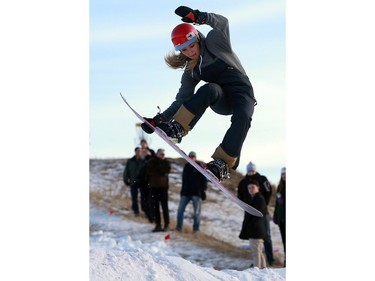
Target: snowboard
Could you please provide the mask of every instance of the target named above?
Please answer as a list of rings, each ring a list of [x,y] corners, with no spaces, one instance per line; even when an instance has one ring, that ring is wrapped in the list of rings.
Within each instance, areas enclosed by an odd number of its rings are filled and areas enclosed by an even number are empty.
[[[222,184],[210,171],[204,168],[194,161],[182,150],[171,140],[169,138],[162,130],[157,127],[152,126],[149,122],[142,117],[135,109],[134,110],[120,92],[121,97],[125,103],[130,109],[140,120],[146,124],[162,139],[182,157],[187,161],[209,180],[213,185],[219,189],[231,200],[239,207],[250,214],[259,217],[263,217],[262,213],[239,199],[231,192],[224,186]]]

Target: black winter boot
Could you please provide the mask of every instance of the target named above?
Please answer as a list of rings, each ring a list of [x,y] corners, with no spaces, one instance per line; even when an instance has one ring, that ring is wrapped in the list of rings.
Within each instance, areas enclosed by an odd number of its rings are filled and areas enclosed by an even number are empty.
[[[220,159],[215,159],[207,164],[207,170],[209,170],[212,174],[216,176],[219,181],[221,182],[225,179],[228,179],[229,177],[229,168],[226,162]]]
[[[169,121],[167,122],[163,122],[157,125],[174,143],[180,143],[181,141],[183,136],[185,136],[185,131],[181,124],[175,121]]]
[[[162,225],[156,225],[154,229],[153,228],[152,232],[162,232],[163,230],[161,226]]]

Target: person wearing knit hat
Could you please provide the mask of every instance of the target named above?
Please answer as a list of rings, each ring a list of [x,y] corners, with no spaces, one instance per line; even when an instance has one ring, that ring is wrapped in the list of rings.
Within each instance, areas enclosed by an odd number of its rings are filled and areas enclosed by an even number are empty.
[[[246,168],[247,168],[247,173],[254,172],[256,172],[256,165],[254,163],[250,162],[249,163]]]
[[[191,158],[195,157],[196,159],[196,153],[193,151],[191,151],[188,156]]]
[[[246,167],[247,173],[243,179],[239,182],[238,189],[238,198],[246,203],[250,204],[252,199],[249,195],[247,187],[250,181],[253,180],[259,182],[260,192],[265,199],[267,206],[269,203],[271,198],[272,192],[272,188],[270,183],[265,175],[258,174],[256,164],[250,161]],[[264,244],[267,261],[270,266],[274,264],[273,250],[270,227],[270,216],[267,210],[267,214],[263,216],[263,219],[266,231],[266,235],[264,240]]]

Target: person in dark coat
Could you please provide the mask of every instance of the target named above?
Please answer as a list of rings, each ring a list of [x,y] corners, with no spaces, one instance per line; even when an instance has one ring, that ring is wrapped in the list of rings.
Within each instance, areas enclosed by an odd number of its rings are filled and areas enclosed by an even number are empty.
[[[274,223],[278,225],[280,230],[280,233],[282,238],[284,253],[284,266],[286,266],[286,169],[285,167],[281,169],[281,177],[277,188],[276,195],[276,200],[274,213],[273,218]]]
[[[154,221],[156,225],[153,232],[164,231],[168,230],[170,221],[169,220],[168,195],[169,181],[168,177],[171,169],[171,166],[169,162],[165,157],[165,149],[158,149],[155,156],[150,159],[147,163],[145,172],[146,180],[148,184],[150,192],[151,210],[153,217]],[[163,212],[164,224],[164,228],[161,227],[160,204]]]
[[[266,202],[266,205],[268,205],[270,201],[272,193],[272,189],[271,185],[266,176],[262,175],[257,172],[256,165],[250,161],[247,167],[247,173],[243,179],[239,182],[238,189],[238,198],[243,201],[247,203],[247,196],[248,192],[247,187],[250,180],[256,180],[260,185],[260,192],[263,196]],[[264,216],[263,220],[266,230],[266,234],[264,243],[266,256],[269,265],[273,265],[274,262],[272,241],[271,237],[270,224],[270,216],[268,210]]]
[[[138,176],[141,169],[144,163],[144,160],[141,155],[142,153],[141,149],[137,146],[135,149],[135,154],[132,158],[127,161],[123,174],[123,180],[125,184],[125,185],[130,186],[131,195],[132,203],[132,209],[135,215],[139,215],[138,195],[138,191],[140,187],[139,182]]]
[[[146,165],[149,160],[156,155],[153,149],[149,148],[147,141],[145,139],[141,139],[140,144],[140,148],[142,152],[142,157],[143,157],[145,161],[144,161],[139,174],[138,179],[140,187],[141,199],[141,207],[150,223],[153,223],[154,221],[153,217],[151,213],[151,206],[149,190],[148,184],[145,177],[146,169]]]
[[[244,218],[241,231],[238,238],[245,240],[249,240],[253,261],[253,266],[260,268],[266,267],[266,263],[265,258],[263,254],[264,238],[266,234],[266,230],[263,221],[261,217],[254,216],[246,212]],[[248,188],[247,198],[249,205],[257,209],[264,215],[267,213],[267,208],[265,200],[263,196],[260,192],[260,186],[258,182],[254,180],[249,180],[247,188]]]
[[[180,195],[181,195],[177,213],[177,223],[176,230],[182,231],[183,225],[183,218],[186,207],[191,200],[193,205],[194,210],[193,229],[194,232],[199,231],[201,214],[201,199],[205,200],[205,194],[207,187],[207,179],[194,167],[190,163],[186,163],[183,170],[182,177],[182,186]],[[188,155],[192,160],[196,161],[196,153],[192,151]],[[201,163],[197,162],[198,164],[202,165]]]
[[[145,139],[141,139],[140,143],[143,156],[144,157],[146,161],[150,159],[151,157],[155,156],[155,153],[153,149],[149,148],[147,141]]]
[[[141,206],[142,210],[145,214],[150,223],[154,222],[153,216],[151,213],[151,206],[149,190],[148,184],[146,178],[146,166],[148,161],[146,157],[142,163],[140,170],[138,175],[137,182],[138,183],[141,196]]]

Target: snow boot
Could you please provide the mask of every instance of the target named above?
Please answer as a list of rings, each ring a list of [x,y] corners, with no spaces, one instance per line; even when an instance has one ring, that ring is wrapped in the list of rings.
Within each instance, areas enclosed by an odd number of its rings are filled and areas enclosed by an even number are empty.
[[[227,163],[229,168],[233,169],[237,168],[237,167],[239,163],[239,157],[235,157],[231,156],[223,150],[223,148],[219,145],[211,157],[214,159],[221,159],[225,162]]]
[[[180,143],[182,139],[182,137],[186,136],[191,129],[190,124],[196,115],[192,113],[183,105],[181,105],[181,106],[173,117],[173,121],[165,122],[158,124],[157,126],[166,133],[166,134],[172,141],[176,143]]]
[[[167,122],[163,122],[158,125],[157,125],[171,140],[175,143],[180,143],[181,141],[183,136],[185,136],[185,131],[181,124],[175,121],[169,121]]]
[[[187,109],[184,105],[181,105],[180,107],[173,117],[173,119],[181,125],[185,131],[185,135],[189,134],[188,133],[192,128],[190,125],[190,124],[193,120],[195,118],[195,114],[194,114]]]
[[[153,228],[152,232],[162,232],[163,230],[161,226],[162,225],[156,225],[154,229]]]
[[[224,161],[220,159],[216,159],[208,163],[207,164],[207,170],[208,170],[221,182],[226,179],[229,178],[229,169],[228,164]]]
[[[217,177],[220,182],[224,180],[225,179],[229,179],[229,169],[232,168],[236,168],[238,165],[239,157],[233,157],[228,154],[224,151],[220,145],[216,148],[216,149],[213,155],[211,156],[214,160],[208,163],[207,166],[207,170],[208,170]]]

